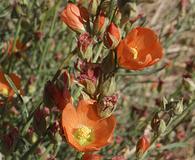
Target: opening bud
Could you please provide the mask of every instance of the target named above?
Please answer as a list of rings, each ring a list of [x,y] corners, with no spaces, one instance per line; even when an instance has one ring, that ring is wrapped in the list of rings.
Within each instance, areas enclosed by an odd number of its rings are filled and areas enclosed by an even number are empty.
[[[96,18],[94,22],[94,33],[97,34],[101,34],[105,32],[106,28],[106,27],[108,24],[108,19],[106,18],[104,13],[102,12],[100,12],[100,13]]]
[[[120,30],[113,22],[107,27],[104,37],[104,43],[107,48],[113,49],[117,47],[121,38]]]
[[[111,116],[114,111],[115,110],[118,99],[118,95],[116,94],[115,94],[111,96],[106,96],[102,98],[100,98],[100,100],[98,104],[97,111],[98,109],[98,115],[103,118],[107,118],[107,117]]]
[[[139,156],[143,155],[144,152],[146,152],[150,145],[148,140],[146,136],[142,136],[138,141],[136,147],[136,153],[137,157],[141,157]]]
[[[183,103],[183,99],[179,101],[175,107],[173,112],[174,112],[175,115],[180,115],[183,111],[184,108]]]

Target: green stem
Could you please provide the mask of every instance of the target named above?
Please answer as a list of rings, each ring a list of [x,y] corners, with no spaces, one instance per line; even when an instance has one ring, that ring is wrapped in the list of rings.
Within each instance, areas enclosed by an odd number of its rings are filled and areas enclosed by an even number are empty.
[[[120,72],[116,73],[116,76],[137,76],[146,75],[150,75],[158,72],[162,70],[166,67],[166,64],[162,65],[161,67],[149,70],[138,71],[128,72]]]
[[[55,7],[54,5],[55,9],[54,13],[55,13],[53,17],[51,27],[49,31],[49,36],[50,38],[53,34],[54,26],[55,26],[55,22],[57,18],[57,11],[56,10],[60,4],[61,0],[59,0],[58,3],[56,3]],[[48,50],[49,46],[49,42],[47,39],[46,44],[43,51],[40,64],[39,68],[39,72],[40,72],[44,63],[44,59]]]

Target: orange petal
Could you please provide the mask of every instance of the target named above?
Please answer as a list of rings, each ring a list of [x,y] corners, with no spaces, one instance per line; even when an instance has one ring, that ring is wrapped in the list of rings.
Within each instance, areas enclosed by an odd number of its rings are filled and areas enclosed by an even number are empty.
[[[97,122],[100,118],[97,113],[96,106],[94,103],[94,101],[88,100],[83,100],[79,101],[79,102],[77,110],[77,115],[79,116],[79,120],[81,124],[91,127],[93,127]]]
[[[102,120],[97,123],[94,129],[95,137],[94,145],[97,147],[102,147],[107,145],[112,141],[110,141],[113,135],[114,130],[116,125],[116,120],[114,116],[109,116],[111,117]]]
[[[80,148],[80,145],[75,141],[73,133],[75,128],[77,128],[79,123],[78,124],[78,119],[75,107],[70,103],[69,102],[63,110],[62,115],[62,125],[63,129],[67,142],[75,148],[77,149]]]

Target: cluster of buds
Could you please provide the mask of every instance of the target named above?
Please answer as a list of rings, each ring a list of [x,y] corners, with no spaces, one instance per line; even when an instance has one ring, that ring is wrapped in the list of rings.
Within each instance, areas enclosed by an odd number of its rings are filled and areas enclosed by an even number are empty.
[[[90,1],[90,2],[88,6],[88,10],[80,5],[76,6],[78,5],[72,3],[68,3],[66,7],[61,13],[61,18],[63,22],[73,30],[81,34],[78,39],[78,48],[80,49],[82,57],[89,60],[91,57],[93,52],[92,51],[92,47],[95,42],[93,39],[94,37],[89,36],[92,35],[96,36],[97,41],[99,41],[99,38],[104,39],[104,43],[106,47],[113,49],[117,46],[120,40],[121,36],[120,30],[114,22],[109,22],[109,18],[105,16],[107,15],[106,14],[100,7],[98,10],[99,1],[95,0]],[[91,29],[90,22],[90,16],[94,18],[93,22],[92,20],[93,25],[93,29]]]
[[[182,113],[184,109],[184,104],[183,99],[179,100],[176,100],[172,99],[169,101],[165,98],[163,98],[162,112],[163,111],[167,112],[171,115],[178,115],[182,114]]]
[[[156,135],[160,135],[164,133],[166,131],[168,123],[169,123],[170,118],[174,118],[176,116],[180,116],[183,112],[184,108],[183,103],[183,99],[182,99],[178,101],[172,99],[169,101],[165,98],[163,98],[163,102],[161,110],[154,115],[151,121],[151,127],[153,131]]]

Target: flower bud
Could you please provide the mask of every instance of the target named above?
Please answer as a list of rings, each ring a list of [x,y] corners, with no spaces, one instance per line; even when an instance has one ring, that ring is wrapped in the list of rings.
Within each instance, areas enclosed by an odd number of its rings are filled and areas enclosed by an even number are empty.
[[[102,96],[110,96],[114,94],[116,90],[116,84],[115,77],[110,77],[112,78],[107,79],[103,84],[101,87],[101,88],[100,92]]]
[[[165,121],[161,119],[159,125],[158,129],[158,133],[159,135],[163,133],[164,133],[164,132],[166,129],[166,125]]]
[[[98,109],[98,115],[103,118],[107,118],[107,117],[111,116],[114,111],[115,110],[118,99],[118,95],[116,94],[111,96],[106,96],[102,98],[100,98],[100,100],[98,104],[97,111]]]
[[[151,126],[154,132],[158,132],[158,130],[160,123],[160,119],[158,115],[158,113],[156,113],[153,118],[151,122]]]
[[[97,9],[99,4],[99,0],[91,0],[89,4],[89,7],[88,8],[90,13],[94,16],[96,15]]]
[[[34,37],[36,41],[42,40],[44,36],[44,33],[40,31],[35,31],[34,33]]]
[[[55,84],[49,81],[46,84],[44,89],[43,100],[45,105],[51,107],[56,106],[59,108],[57,109],[63,110],[63,109],[66,105],[68,103],[72,101],[70,93],[68,89],[68,82],[69,78],[66,72],[64,72],[61,77],[62,81],[58,80],[58,82],[59,83]]]
[[[179,101],[175,107],[173,111],[175,115],[180,115],[183,111],[184,106],[183,105],[183,99]]]
[[[128,20],[137,16],[137,7],[135,2],[126,1],[122,0],[120,0],[118,1],[119,11],[120,11],[122,15],[122,20],[121,18],[122,23],[124,23],[128,21]]]
[[[96,18],[94,22],[94,33],[97,34],[103,34],[101,33],[105,32],[107,24],[108,24],[108,20],[105,16],[103,12],[101,12]]]
[[[91,80],[85,79],[84,81],[85,85],[84,83],[86,92],[90,95],[94,95],[94,94],[96,90],[96,86],[95,85]]]
[[[139,156],[143,155],[144,152],[146,152],[150,145],[148,140],[146,136],[142,136],[138,141],[136,147],[136,153],[137,157],[141,157]]]
[[[120,34],[120,29],[113,23],[111,23],[106,30],[104,37],[104,42],[105,46],[111,49],[112,49],[116,48],[119,43],[121,37]]]
[[[79,7],[72,3],[68,3],[66,7],[61,13],[61,18],[64,23],[65,23],[73,30],[81,33],[85,31],[84,23],[85,17],[82,16],[81,9]]]
[[[93,40],[91,36],[90,36],[88,32],[84,32],[86,33],[81,34],[78,39],[78,47],[80,50],[81,55],[83,59],[85,59],[90,60],[92,56],[93,52],[92,49],[93,45],[92,47],[94,41]]]

